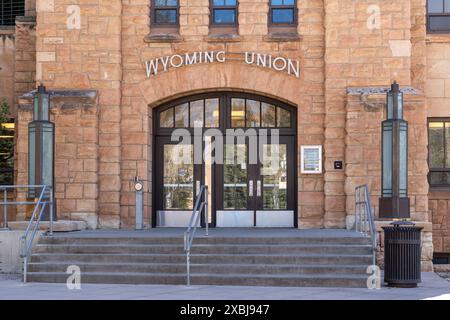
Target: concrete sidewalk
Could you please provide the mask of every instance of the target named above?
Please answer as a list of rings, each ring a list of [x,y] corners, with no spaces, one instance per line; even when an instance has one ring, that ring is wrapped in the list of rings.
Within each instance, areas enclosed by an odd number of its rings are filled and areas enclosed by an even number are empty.
[[[103,284],[82,284],[80,290],[68,290],[65,284],[30,283],[24,284],[18,279],[13,280],[0,275],[0,300],[36,299],[41,300],[67,300],[76,299],[89,300],[93,299],[110,300],[134,300],[138,299],[153,300],[332,300],[336,299],[349,300],[408,300],[431,299],[443,299],[450,300],[450,282],[433,273],[422,273],[422,283],[416,288],[408,289],[383,287],[379,290],[374,290],[355,288],[316,288],[294,287],[260,287],[238,286],[193,286],[189,287],[172,285],[125,285]]]

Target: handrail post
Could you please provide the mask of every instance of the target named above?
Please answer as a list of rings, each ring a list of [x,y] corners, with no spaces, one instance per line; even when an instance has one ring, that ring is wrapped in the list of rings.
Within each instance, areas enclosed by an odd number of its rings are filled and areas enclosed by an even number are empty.
[[[187,250],[186,253],[187,272],[187,286],[190,286],[190,250]]]
[[[209,234],[209,226],[208,208],[209,204],[208,203],[208,199],[209,195],[208,186],[205,186],[205,213],[204,215],[205,219],[206,235],[207,237]]]
[[[50,236],[54,235],[53,234],[53,222],[54,216],[53,218],[54,210],[54,196],[53,189],[54,188],[50,187],[50,222],[49,228],[50,232]],[[45,190],[45,187],[44,188]]]
[[[3,204],[4,210],[4,214],[3,229],[8,229],[7,216],[7,190],[8,189],[4,188],[4,206]]]
[[[23,280],[24,283],[27,283],[27,256],[25,256],[23,262],[24,262],[23,269],[24,269]]]

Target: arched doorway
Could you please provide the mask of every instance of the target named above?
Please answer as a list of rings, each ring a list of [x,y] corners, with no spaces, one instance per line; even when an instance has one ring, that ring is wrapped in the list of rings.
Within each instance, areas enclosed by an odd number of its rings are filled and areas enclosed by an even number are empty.
[[[246,93],[230,92],[215,92],[181,98],[165,104],[154,109],[154,134],[155,138],[153,164],[153,216],[154,226],[167,227],[182,227],[187,226],[198,189],[203,184],[208,185],[210,192],[208,214],[211,227],[297,227],[297,195],[296,108],[271,98]]]

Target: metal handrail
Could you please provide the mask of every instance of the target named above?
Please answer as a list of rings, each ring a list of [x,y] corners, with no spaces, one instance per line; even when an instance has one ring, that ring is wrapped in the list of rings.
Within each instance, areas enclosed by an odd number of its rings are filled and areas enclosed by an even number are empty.
[[[8,189],[12,189],[12,190],[24,188],[30,189],[31,188],[42,188],[46,186],[42,185],[0,185],[0,191],[3,190],[3,201],[0,201],[0,205],[3,205],[4,212],[3,227],[0,229],[6,230],[10,229],[8,227],[7,206],[14,205],[31,205],[31,204],[35,205],[37,203],[34,201],[8,201],[8,197],[7,195]],[[53,199],[53,197],[50,198]],[[46,187],[49,188],[51,187]]]
[[[202,185],[198,193],[189,223],[188,227],[184,234],[184,248],[186,255],[187,281],[187,285],[190,286],[190,254],[196,230],[199,223],[202,211],[204,211],[205,232],[205,236],[208,236],[208,194],[209,196],[208,189],[207,185]],[[202,202],[201,200],[204,195],[204,199]]]
[[[378,246],[378,242],[373,210],[371,203],[369,190],[367,184],[363,185],[355,187],[355,230],[362,233],[366,235],[370,235],[372,242],[372,259],[373,265],[376,265],[376,253]]]
[[[4,227],[8,229],[7,220],[7,205],[29,205],[31,204],[35,205],[29,222],[23,236],[20,237],[20,241],[22,246],[20,254],[21,258],[23,258],[24,268],[24,282],[27,282],[27,269],[28,259],[31,253],[34,240],[41,221],[45,212],[46,207],[48,204],[50,208],[49,235],[53,235],[53,222],[54,218],[53,211],[54,199],[53,188],[45,185],[8,185],[4,186],[0,186],[0,190],[3,190],[4,194],[4,201],[0,203],[0,205],[4,205]],[[36,201],[7,201],[6,193],[9,188],[15,190],[20,188],[33,189],[37,189],[41,188],[40,194]]]

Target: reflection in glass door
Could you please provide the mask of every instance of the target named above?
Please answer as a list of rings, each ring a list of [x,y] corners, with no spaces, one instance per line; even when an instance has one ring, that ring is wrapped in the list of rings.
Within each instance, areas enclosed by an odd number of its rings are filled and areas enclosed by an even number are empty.
[[[278,145],[262,144],[262,158],[259,175],[262,185],[262,193],[257,205],[255,225],[259,227],[294,227],[294,212],[295,202],[292,198],[295,196],[294,183],[295,176],[291,167],[293,164],[292,154],[294,146],[294,140],[290,137],[281,137]]]
[[[252,208],[253,184],[249,179],[248,151],[247,144],[233,144],[224,146],[224,163],[220,172],[223,183],[218,185],[217,191],[221,193],[223,198],[219,196],[220,202],[217,207],[221,209],[216,212],[216,225],[223,227],[250,227],[254,226],[254,213]]]
[[[200,180],[199,173],[201,170],[194,162],[193,145],[182,145],[174,144],[168,139],[160,139],[157,143],[162,152],[156,157],[156,161],[158,161],[156,179],[162,184],[159,189],[159,194],[155,194],[158,200],[157,204],[159,209],[156,217],[158,226],[173,227],[182,227],[186,226],[191,216],[197,187],[198,188],[196,181]]]

